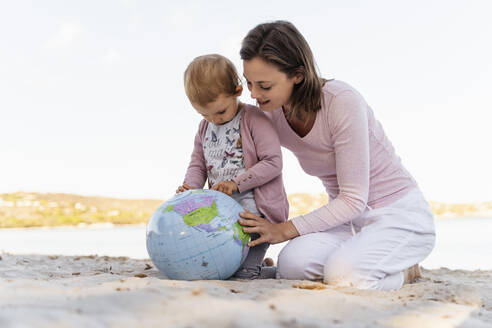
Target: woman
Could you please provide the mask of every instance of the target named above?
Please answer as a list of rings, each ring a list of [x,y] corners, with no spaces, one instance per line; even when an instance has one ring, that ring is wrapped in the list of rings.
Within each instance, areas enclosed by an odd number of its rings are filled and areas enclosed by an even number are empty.
[[[277,243],[290,240],[278,256],[278,277],[288,279],[323,279],[325,283],[341,286],[353,286],[358,288],[388,290],[398,289],[405,283],[411,282],[419,276],[418,265],[431,251],[435,242],[435,233],[432,213],[415,181],[404,167],[370,108],[359,93],[346,83],[335,80],[324,80],[318,76],[310,47],[297,29],[289,22],[278,21],[258,25],[244,38],[240,53],[244,67],[244,74],[252,97],[271,119],[278,133],[282,145],[294,153],[306,173],[319,177],[331,198],[328,204],[312,212],[281,223],[275,224],[247,212],[240,221],[246,233],[259,233],[260,237],[249,244],[253,246],[264,242]]]

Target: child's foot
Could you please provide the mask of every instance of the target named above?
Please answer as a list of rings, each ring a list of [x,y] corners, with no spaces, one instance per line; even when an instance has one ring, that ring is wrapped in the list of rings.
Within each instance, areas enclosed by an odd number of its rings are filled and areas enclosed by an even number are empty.
[[[415,264],[404,271],[404,284],[410,284],[415,282],[420,278],[422,277],[420,269],[418,264]]]
[[[258,266],[256,267],[244,268],[239,270],[233,275],[232,280],[240,279],[245,280],[268,279],[276,279],[276,266]]]
[[[265,267],[269,267],[274,266],[274,262],[272,258],[265,258],[263,261],[262,266]]]
[[[274,266],[265,266],[261,268],[260,275],[259,279],[276,279],[277,268]]]
[[[257,266],[259,267],[243,268],[239,270],[234,274],[232,278],[238,279],[249,280],[254,280],[259,278],[260,276],[261,271],[261,267]]]

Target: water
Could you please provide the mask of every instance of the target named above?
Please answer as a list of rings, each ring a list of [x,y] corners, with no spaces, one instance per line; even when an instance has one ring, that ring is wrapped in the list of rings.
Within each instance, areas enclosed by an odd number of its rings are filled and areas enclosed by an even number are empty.
[[[145,226],[125,226],[121,227],[105,226],[74,228],[69,227],[55,228],[5,229],[0,229],[0,252],[7,252],[13,254],[83,255],[90,255],[125,256],[139,259],[148,258],[145,243]],[[435,249],[431,254],[422,264],[427,269],[446,267],[452,269],[481,270],[492,270],[492,218],[482,218],[478,219],[436,219],[437,240]],[[284,244],[271,245],[266,255],[275,259]]]

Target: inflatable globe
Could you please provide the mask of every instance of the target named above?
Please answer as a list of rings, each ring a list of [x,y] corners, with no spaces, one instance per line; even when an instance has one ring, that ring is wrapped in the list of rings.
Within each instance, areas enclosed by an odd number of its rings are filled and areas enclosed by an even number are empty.
[[[246,257],[248,250],[247,244],[250,240],[249,234],[244,233],[238,222],[239,214],[244,209],[235,200],[223,193],[212,190],[194,189],[178,194],[171,199],[165,202],[157,209],[148,222],[146,243],[149,256],[156,267],[170,279],[187,280],[212,279],[227,279],[235,273]]]

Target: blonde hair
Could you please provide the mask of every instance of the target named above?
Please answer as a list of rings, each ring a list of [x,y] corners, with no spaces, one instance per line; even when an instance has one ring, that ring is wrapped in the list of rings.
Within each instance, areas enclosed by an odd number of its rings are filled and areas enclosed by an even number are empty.
[[[184,73],[184,83],[185,91],[191,103],[195,103],[199,105],[204,106],[211,102],[215,101],[220,94],[231,95],[237,94],[237,87],[241,85],[241,81],[235,67],[231,61],[225,57],[217,54],[210,54],[197,57],[190,63]]]

